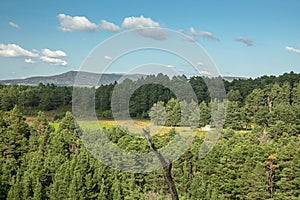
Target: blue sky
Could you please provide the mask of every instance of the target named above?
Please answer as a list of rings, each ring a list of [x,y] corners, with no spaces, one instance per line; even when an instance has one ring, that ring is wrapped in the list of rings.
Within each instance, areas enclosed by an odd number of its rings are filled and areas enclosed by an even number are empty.
[[[255,77],[267,74],[278,75],[289,71],[300,72],[300,1],[296,0],[281,1],[275,0],[262,0],[240,1],[236,0],[184,1],[159,1],[153,0],[149,1],[133,0],[129,1],[119,0],[104,1],[90,0],[83,1],[75,0],[71,1],[61,0],[2,0],[0,4],[0,79],[19,78],[40,75],[47,75],[56,74],[72,70],[78,70],[84,60],[95,47],[106,39],[123,31],[139,27],[154,27],[158,29],[165,28],[182,32],[186,34],[201,45],[207,52],[216,65],[220,74],[224,76],[234,76]],[[126,72],[130,70],[130,56],[123,63],[117,62],[121,66],[114,66],[113,72]],[[184,71],[183,62],[170,63],[170,66]],[[153,40],[161,40],[157,36],[158,30],[154,35],[145,35]],[[114,59],[111,55],[107,55],[104,60],[110,61]],[[144,59],[139,55],[142,64]],[[148,58],[147,62],[152,62]]]

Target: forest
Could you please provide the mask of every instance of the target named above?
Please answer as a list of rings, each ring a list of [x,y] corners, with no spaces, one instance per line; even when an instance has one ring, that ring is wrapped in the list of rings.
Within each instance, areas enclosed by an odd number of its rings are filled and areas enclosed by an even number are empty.
[[[229,82],[219,77],[214,78],[177,76],[171,78],[162,74],[148,76],[142,80],[132,81],[128,79],[123,82],[81,89],[94,92],[95,110],[99,120],[112,119],[111,97],[115,87],[133,87],[140,82],[146,82],[131,95],[129,103],[130,116],[137,119],[152,120],[155,125],[171,127],[169,131],[162,135],[152,135],[152,141],[159,150],[175,138],[177,127],[181,125],[183,108],[187,108],[192,112],[184,115],[193,121],[193,111],[197,111],[199,116],[196,122],[199,131],[188,150],[172,163],[172,175],[180,199],[300,199],[300,74],[291,72],[278,76],[264,76],[253,79],[240,79]],[[172,199],[164,178],[162,169],[147,173],[123,172],[109,167],[97,160],[85,147],[80,138],[82,129],[72,115],[73,88],[40,84],[39,86],[17,85],[0,85],[0,199],[128,199]],[[224,84],[226,99],[218,99],[218,104],[222,106],[226,112],[221,136],[211,151],[204,157],[199,156],[199,151],[206,135],[199,128],[212,123],[211,111],[216,100],[212,99],[207,84],[212,79],[220,79]],[[117,146],[130,152],[151,152],[146,138],[134,137],[118,126],[103,126],[103,132]],[[178,84],[184,82],[189,83],[196,95],[196,99],[184,100],[177,98],[171,90],[154,82],[172,86],[183,94],[187,91]],[[222,89],[217,87],[212,90],[219,94]],[[93,140],[93,130],[88,130]],[[165,116],[161,115],[165,109]],[[162,123],[164,116],[166,121]]]

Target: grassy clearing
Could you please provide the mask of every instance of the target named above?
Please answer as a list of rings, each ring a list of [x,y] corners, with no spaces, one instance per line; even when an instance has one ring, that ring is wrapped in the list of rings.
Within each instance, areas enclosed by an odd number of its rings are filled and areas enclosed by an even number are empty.
[[[79,121],[79,124],[82,129],[90,129],[107,128],[111,128],[115,126],[119,126],[124,128],[129,131],[128,132],[139,135],[142,133],[142,128],[146,129],[150,131],[151,135],[157,135],[161,136],[166,134],[173,128],[174,128],[176,132],[178,132],[182,134],[195,134],[195,132],[197,132],[196,134],[200,136],[204,136],[206,132],[201,131],[201,129],[197,129],[193,130],[192,131],[190,127],[174,127],[157,126],[152,124],[150,120],[140,119],[134,119],[132,120],[126,120],[115,122],[117,121],[112,120],[108,120],[88,121]]]
[[[125,128],[128,132],[139,135],[142,134],[142,128],[149,130],[151,135],[166,135],[173,127],[175,131],[183,134],[189,134],[194,133],[197,131],[196,135],[202,136],[206,134],[206,132],[204,132],[199,129],[191,131],[191,129],[187,127],[174,127],[157,126],[152,124],[150,120],[144,119],[138,119],[118,121],[118,122],[112,119],[100,119],[96,121],[94,120],[78,120],[79,126],[83,129],[94,129],[111,128],[115,126],[119,126]],[[44,112],[46,117],[49,121],[52,126],[57,130],[59,126],[59,122],[54,122],[53,119],[55,115],[67,112],[72,110],[72,106],[61,106],[54,110]],[[36,116],[27,116],[26,119],[27,123],[31,124],[35,120]]]
[[[102,119],[97,121],[89,120],[84,120],[78,121],[79,126],[83,129],[94,129],[112,128],[116,126],[118,126],[122,127],[129,132],[135,134],[139,135],[143,132],[142,131],[143,128],[149,130],[151,135],[157,135],[161,136],[166,134],[173,128],[174,128],[176,132],[178,132],[182,134],[188,134],[195,133],[195,131],[197,131],[196,135],[202,136],[206,134],[207,133],[200,130],[202,129],[193,130],[193,131],[188,127],[174,127],[157,126],[152,124],[150,120],[142,119],[125,120],[121,121],[109,120],[104,120]],[[56,130],[58,130],[59,126],[59,122],[52,122],[54,114],[55,116],[54,112],[49,111],[46,116],[50,123],[55,129]],[[34,121],[36,117],[33,117],[29,116],[31,117],[26,117],[26,121],[30,124]]]

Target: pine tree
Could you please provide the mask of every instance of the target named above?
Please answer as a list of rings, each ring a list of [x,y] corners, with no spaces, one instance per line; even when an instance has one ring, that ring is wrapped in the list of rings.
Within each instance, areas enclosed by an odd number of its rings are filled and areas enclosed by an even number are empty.
[[[237,101],[226,101],[226,110],[225,125],[226,127],[231,128],[238,130],[242,129],[243,127],[242,118],[242,114],[239,105]]]
[[[160,101],[156,103],[155,103],[150,110],[149,113],[150,118],[153,123],[153,124],[161,126],[164,125],[166,118],[166,113],[164,105],[164,102]]]
[[[16,175],[19,168],[24,158],[24,156],[28,150],[28,139],[30,132],[29,127],[25,121],[25,119],[17,106],[15,106],[11,111],[1,114],[0,119],[0,153],[1,157],[0,158],[1,167],[0,171],[1,179],[1,185],[2,189],[0,193],[0,196],[6,197],[10,186],[14,176]],[[12,196],[16,197],[20,192],[12,192]]]
[[[251,122],[261,126],[266,126],[268,125],[268,121],[266,117],[269,113],[269,110],[271,104],[269,104],[269,109],[268,107],[267,101],[265,98],[265,94],[263,90],[259,89],[255,89],[246,97],[245,106],[245,110],[246,118],[248,118]]]
[[[283,135],[279,140],[277,145],[279,149],[277,159],[278,168],[276,169],[275,176],[277,181],[275,182],[277,190],[275,192],[274,198],[279,199],[295,199],[299,198],[300,194],[299,188],[300,174],[300,145],[299,140],[297,141],[296,137],[287,134],[283,134]]]
[[[112,184],[112,186],[110,192],[111,190],[112,199],[117,200],[121,200],[122,198],[122,196],[121,185],[119,180],[116,176]]]
[[[177,99],[171,98],[166,105],[166,112],[167,116],[166,119],[166,123],[164,123],[168,126],[175,126],[179,125],[181,116],[181,113],[179,101]]]
[[[188,109],[190,114],[189,115],[188,125],[190,126],[197,127],[199,126],[200,116],[200,110],[196,102],[192,100],[188,105]]]
[[[31,133],[30,137],[29,142],[30,151],[34,151],[38,149],[38,148],[43,149],[44,152],[46,149],[46,147],[49,142],[50,133],[53,132],[54,132],[54,128],[51,126],[49,124],[44,113],[40,111],[37,116],[31,127]]]
[[[36,184],[33,190],[33,192],[34,194],[32,199],[34,200],[38,200],[43,199],[43,196],[42,185],[38,179],[36,180]]]
[[[200,127],[204,127],[206,125],[210,124],[211,120],[211,111],[209,107],[208,107],[204,101],[202,101],[199,106],[199,113],[200,111],[199,119],[200,117],[199,125]]]
[[[239,108],[242,104],[243,99],[239,90],[230,90],[227,94],[226,96],[227,100],[232,101],[230,102],[236,101],[234,102],[238,102],[238,104]]]
[[[52,200],[59,199],[65,199],[69,198],[69,190],[71,182],[70,169],[70,164],[68,160],[62,164],[55,173],[54,177],[53,178],[53,182],[51,185],[49,193],[49,199],[54,199]]]

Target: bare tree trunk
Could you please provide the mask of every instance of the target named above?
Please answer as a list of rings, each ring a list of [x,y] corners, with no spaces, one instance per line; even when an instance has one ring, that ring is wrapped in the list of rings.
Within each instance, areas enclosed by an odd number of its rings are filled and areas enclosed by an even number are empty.
[[[171,175],[172,163],[167,163],[165,159],[161,154],[156,148],[154,144],[151,139],[150,134],[144,129],[143,128],[143,133],[150,147],[150,148],[158,158],[160,162],[163,167],[164,173],[164,177],[171,194],[172,198],[172,200],[179,200],[175,184]]]

